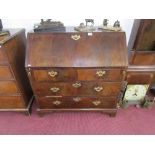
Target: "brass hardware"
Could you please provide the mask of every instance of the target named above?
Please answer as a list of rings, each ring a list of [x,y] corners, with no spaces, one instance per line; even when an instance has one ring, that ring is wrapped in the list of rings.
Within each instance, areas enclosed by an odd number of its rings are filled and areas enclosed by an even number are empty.
[[[124,71],[122,72],[123,78],[124,80],[126,76],[126,71]]]
[[[32,69],[28,68],[28,75],[31,76],[31,70]]]
[[[97,100],[92,102],[95,106],[99,106],[97,105],[101,104],[101,101]]]
[[[71,35],[71,38],[76,41],[80,39],[82,37],[80,35],[74,34],[76,35]]]
[[[61,88],[55,87],[50,88],[51,91],[55,93],[61,90],[59,89]]]
[[[72,84],[73,87],[78,88],[82,86],[81,83],[75,82],[77,83]]]
[[[58,72],[51,70],[53,71],[48,72],[49,76],[54,77],[58,75]]]
[[[73,101],[77,102],[81,101],[81,98],[80,97],[76,97],[72,99],[74,100]]]
[[[96,74],[100,77],[104,76],[106,73],[106,71],[105,71],[99,70],[101,71],[97,71]]]
[[[93,89],[97,92],[99,92],[103,90],[103,87],[96,87]]]
[[[123,71],[123,75],[126,75],[126,71]]]
[[[54,103],[52,104],[58,105],[62,104],[60,103],[62,102],[57,100],[52,102]]]
[[[120,109],[121,107],[121,101],[117,103],[117,109]]]
[[[28,70],[28,75],[31,76],[31,72],[29,71]]]

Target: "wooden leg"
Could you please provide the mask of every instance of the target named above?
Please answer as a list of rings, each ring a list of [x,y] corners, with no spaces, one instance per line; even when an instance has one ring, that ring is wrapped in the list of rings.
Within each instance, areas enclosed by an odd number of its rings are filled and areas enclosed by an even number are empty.
[[[33,96],[30,101],[27,109],[24,113],[26,116],[30,116],[32,112],[32,105],[34,98]]]
[[[113,112],[108,115],[111,117],[115,117],[116,116],[116,112]]]
[[[37,112],[39,116],[39,117],[43,117],[45,114],[43,112],[39,111]]]
[[[29,110],[27,111],[26,111],[23,113],[27,116],[30,116],[31,114]]]
[[[111,117],[115,117],[117,112],[118,111],[112,112],[108,112],[102,111],[103,114],[107,114]]]

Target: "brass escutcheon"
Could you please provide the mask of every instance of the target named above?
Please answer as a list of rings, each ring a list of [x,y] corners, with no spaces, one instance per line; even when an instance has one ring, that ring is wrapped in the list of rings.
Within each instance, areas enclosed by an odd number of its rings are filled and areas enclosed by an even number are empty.
[[[58,72],[51,70],[53,71],[48,72],[49,76],[54,77],[58,75]]]
[[[97,92],[99,92],[103,90],[103,87],[96,87],[93,89]]]
[[[81,98],[80,97],[76,97],[72,99],[74,100],[73,101],[77,102],[81,101]]]
[[[82,37],[80,35],[74,34],[76,35],[71,35],[71,38],[76,41],[80,39]]]
[[[99,106],[97,105],[101,104],[101,101],[97,100],[92,102],[95,106]]]
[[[62,104],[60,103],[62,102],[57,100],[52,102],[54,103],[52,104],[58,105]]]
[[[82,86],[81,83],[77,82],[71,85],[75,88],[78,88]]]
[[[59,89],[61,88],[55,87],[50,88],[51,91],[55,93],[61,90]]]
[[[96,73],[99,77],[103,77],[106,73],[106,71],[105,71],[99,70],[101,71],[97,71]]]

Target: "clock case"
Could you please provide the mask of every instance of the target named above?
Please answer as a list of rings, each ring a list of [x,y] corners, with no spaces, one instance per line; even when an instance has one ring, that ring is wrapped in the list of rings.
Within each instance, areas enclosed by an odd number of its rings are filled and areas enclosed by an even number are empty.
[[[155,80],[155,20],[153,19],[135,19],[133,25],[128,45],[128,59],[129,63],[127,71],[126,82],[127,83],[126,88],[123,99],[122,106],[124,106],[124,99],[126,91],[128,91],[128,85],[140,85],[145,86],[143,85],[148,85],[148,89],[146,93],[146,95],[143,102],[136,102],[135,105],[140,104],[143,106],[146,97],[152,98],[153,102],[154,94],[152,90]],[[128,102],[129,106],[132,102]]]

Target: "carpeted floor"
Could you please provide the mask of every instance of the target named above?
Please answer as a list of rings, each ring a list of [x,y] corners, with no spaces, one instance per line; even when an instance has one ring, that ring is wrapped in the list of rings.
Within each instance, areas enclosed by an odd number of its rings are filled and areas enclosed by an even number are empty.
[[[144,109],[138,109],[134,107],[130,107],[124,110],[120,109],[117,114],[116,118],[111,118],[107,115],[101,113],[89,112],[70,112],[54,113],[48,114],[43,117],[38,116],[35,110],[35,105],[33,105],[33,112],[31,117],[23,115],[22,113],[10,112],[0,112],[0,135],[7,134],[15,134],[19,135],[23,134],[25,135],[30,134],[30,135],[34,134],[45,135],[49,134],[52,135],[72,135],[70,134],[77,135],[90,135],[95,134],[93,135],[110,134],[120,134],[118,135],[127,134],[155,134],[155,106],[152,110]]]

